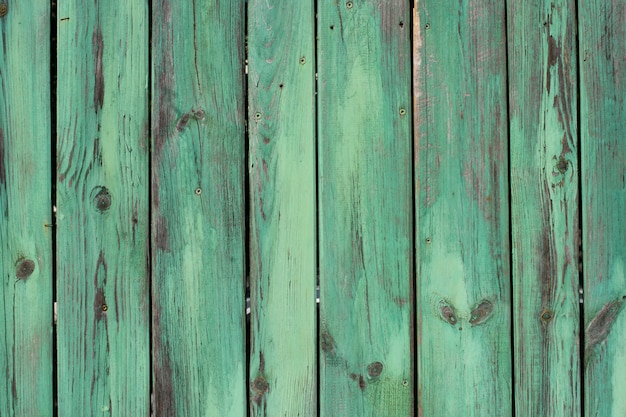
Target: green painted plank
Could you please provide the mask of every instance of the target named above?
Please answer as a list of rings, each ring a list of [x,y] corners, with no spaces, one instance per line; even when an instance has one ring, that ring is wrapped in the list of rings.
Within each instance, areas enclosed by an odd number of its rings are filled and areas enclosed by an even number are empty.
[[[155,411],[157,416],[244,416],[246,412],[244,213],[245,132],[243,82],[244,1],[223,2],[200,0],[182,2],[163,0],[153,3],[152,72],[152,125],[154,142],[152,160],[152,285],[153,303],[152,334]]]
[[[0,382],[0,416],[48,416],[52,414],[53,401],[52,382],[52,324],[52,292],[51,203],[50,86],[50,6],[48,1],[35,0],[28,2],[0,2],[0,280],[0,368],[4,372]]]
[[[316,231],[315,102],[315,51],[314,2],[293,2],[286,0],[249,0],[248,5],[248,75],[250,207],[250,243],[251,326],[250,399],[251,414],[255,416],[316,416],[317,339],[315,294],[316,276]]]
[[[583,259],[585,335],[584,368],[585,416],[617,417],[626,415],[626,397],[624,393],[626,366],[626,287],[626,145],[623,134],[626,123],[626,38],[626,0],[590,0],[579,4],[580,93],[581,135],[581,168],[583,223]]]
[[[149,413],[150,401],[149,300],[148,287],[148,154],[149,150],[148,109],[148,4],[118,0],[96,3],[80,0],[60,0],[57,12],[58,53],[57,140],[57,213],[58,399],[59,415],[79,415],[144,416]]]
[[[418,1],[418,14],[415,20],[415,63],[416,143],[417,291],[418,415],[426,417],[446,415],[482,416],[506,416],[512,414],[511,319],[508,202],[508,161],[506,88],[505,5],[498,0]]]
[[[346,1],[320,0],[318,4],[318,103],[320,254],[320,407],[322,416],[410,416],[413,412],[413,305],[412,282],[413,271],[412,220],[411,55],[410,4],[403,0],[381,2],[372,0]]]
[[[580,321],[578,261],[578,233],[579,223],[578,186],[577,65],[575,3],[571,0],[550,1],[536,0],[531,2],[508,2],[509,64],[511,174],[511,225],[512,233],[515,369],[515,399],[516,415],[567,417],[581,415],[579,331]]]

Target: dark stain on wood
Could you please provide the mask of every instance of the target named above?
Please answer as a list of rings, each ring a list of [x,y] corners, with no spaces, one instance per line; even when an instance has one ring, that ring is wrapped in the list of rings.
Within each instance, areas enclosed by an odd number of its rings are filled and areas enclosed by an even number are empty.
[[[5,160],[4,141],[4,137],[3,130],[4,129],[0,128],[0,185],[2,185],[6,184],[6,173]]]
[[[25,281],[31,276],[34,271],[36,266],[34,261],[29,259],[20,259],[17,264],[16,269],[16,274],[17,278]]]
[[[157,161],[160,158],[164,145],[169,135],[170,125],[175,119],[175,110],[173,105],[174,97],[174,85],[175,83],[172,51],[173,45],[173,40],[172,31],[168,29],[172,27],[172,16],[171,7],[168,1],[161,0],[161,13],[154,13],[155,19],[153,26],[157,32],[154,36],[162,39],[161,50],[153,50],[155,57],[155,66],[158,70],[155,79],[159,81],[157,87],[158,95],[157,115],[153,119],[154,157]]]
[[[107,211],[110,207],[112,202],[112,198],[110,193],[107,188],[102,186],[103,187],[95,187],[96,194],[93,201],[98,211],[102,212]]]
[[[334,351],[335,345],[334,339],[333,338],[327,330],[323,329],[322,328],[321,335],[321,349],[325,352],[330,352]]]
[[[102,60],[104,46],[103,42],[103,38],[100,26],[96,24],[92,38],[92,51],[94,58],[95,79],[94,90],[94,108],[97,114],[99,108],[100,110],[103,106],[104,94],[104,80]]]
[[[606,340],[609,334],[612,325],[623,308],[626,303],[626,295],[618,299],[610,302],[604,305],[589,324],[585,333],[585,363],[588,362],[595,348]]]
[[[365,389],[367,385],[365,381],[365,380],[361,374],[351,373],[347,376],[352,380],[358,382],[359,387],[362,391],[363,390]]]
[[[103,251],[100,251],[94,274],[94,285],[96,292],[94,299],[94,310],[95,320],[98,321],[105,317],[105,313],[107,310],[104,289],[106,286],[108,271],[107,263]]]
[[[172,367],[167,342],[162,343],[161,328],[161,322],[160,318],[161,312],[160,303],[152,302],[152,311],[153,322],[152,331],[153,361],[154,391],[154,409],[158,411],[158,415],[175,417],[177,415],[176,410],[174,391],[174,381]],[[153,293],[153,300],[159,300],[158,295]]]
[[[170,252],[169,241],[169,234],[165,217],[158,215],[154,215],[154,242],[157,249],[166,252]]]

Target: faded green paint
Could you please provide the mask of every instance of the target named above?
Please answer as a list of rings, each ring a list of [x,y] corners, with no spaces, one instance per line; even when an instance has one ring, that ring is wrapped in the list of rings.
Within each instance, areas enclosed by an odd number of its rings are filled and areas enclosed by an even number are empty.
[[[412,228],[411,91],[410,2],[400,0],[340,2],[323,0],[318,2],[318,103],[320,254],[320,416],[411,416],[413,411],[413,390],[412,325],[413,321],[412,268]]]
[[[248,4],[248,53],[249,159],[251,222],[250,228],[251,342],[252,346],[249,381],[251,416],[314,416],[316,412],[316,337],[316,312],[315,295],[316,273],[316,232],[315,97],[314,2],[250,0]]]
[[[148,233],[148,72],[148,6],[141,2],[109,1],[96,3],[79,0],[59,0],[57,14],[58,52],[57,60],[58,82],[57,111],[57,213],[58,399],[59,415],[148,415],[150,408],[150,385],[149,306],[147,261]]]
[[[220,2],[197,0],[183,2],[163,0],[154,4],[152,44],[152,123],[153,143],[152,166],[152,337],[155,408],[160,416],[205,416],[240,417],[246,415],[246,381],[244,281],[244,116],[243,65],[244,1]]]
[[[494,0],[471,0],[467,1],[418,1],[415,23],[415,57],[416,217],[417,289],[418,415],[425,417],[450,416],[504,416],[512,414],[512,402],[509,253],[506,79],[505,7],[503,2]]]
[[[579,33],[581,96],[581,175],[582,185],[585,346],[584,360],[585,416],[620,417],[626,415],[626,399],[624,388],[626,369],[626,261],[626,144],[624,138],[624,127],[626,123],[626,30],[626,0],[590,0],[579,4]]]
[[[579,220],[578,185],[577,69],[575,4],[573,0],[541,1],[530,2],[508,2],[509,42],[509,79],[510,108],[512,247],[513,269],[515,372],[515,399],[516,415],[567,417],[581,415],[579,347],[579,327],[578,224]]]
[[[3,373],[0,383],[0,416],[30,417],[51,415],[53,403],[52,380],[53,362],[52,341],[52,255],[51,244],[52,226],[50,134],[51,125],[49,76],[50,10],[48,1],[35,0],[28,2],[10,2],[0,18],[0,336],[0,368]]]

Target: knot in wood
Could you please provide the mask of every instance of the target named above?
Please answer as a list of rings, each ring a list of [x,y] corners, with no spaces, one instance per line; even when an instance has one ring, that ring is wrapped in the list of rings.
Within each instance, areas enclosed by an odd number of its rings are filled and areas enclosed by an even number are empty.
[[[383,368],[384,367],[382,363],[377,361],[370,364],[367,369],[368,373],[368,374],[371,378],[375,378],[379,376],[382,372]]]
[[[18,263],[16,267],[16,276],[20,279],[25,280],[34,272],[35,268],[35,264],[33,260],[27,259],[21,259]]]

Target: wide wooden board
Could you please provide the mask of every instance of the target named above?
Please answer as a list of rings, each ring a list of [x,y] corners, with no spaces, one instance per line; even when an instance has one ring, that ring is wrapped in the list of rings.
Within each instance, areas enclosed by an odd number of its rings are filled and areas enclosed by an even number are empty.
[[[149,211],[148,188],[149,123],[148,6],[145,2],[128,2],[117,0],[95,3],[83,0],[59,0],[57,12],[58,53],[57,58],[58,83],[57,102],[57,227],[58,399],[59,415],[70,416],[87,415],[146,416],[150,409],[150,378],[148,240]]]
[[[414,403],[414,361],[412,355],[413,333],[413,236],[412,181],[410,3],[404,0],[378,1],[318,1],[318,102],[320,254],[320,416],[412,416]]]
[[[251,350],[249,389],[251,416],[315,416],[317,411],[317,340],[315,292],[316,276],[315,59],[315,32],[314,1],[295,2],[288,0],[250,0],[248,4],[248,43],[249,171],[250,222]]]
[[[242,417],[246,415],[244,212],[245,137],[243,80],[244,72],[244,1],[221,2],[208,0],[174,1],[153,1],[152,14],[152,197],[152,333],[154,409],[156,417],[199,416]]]

